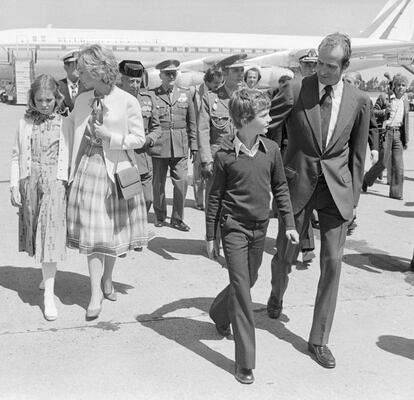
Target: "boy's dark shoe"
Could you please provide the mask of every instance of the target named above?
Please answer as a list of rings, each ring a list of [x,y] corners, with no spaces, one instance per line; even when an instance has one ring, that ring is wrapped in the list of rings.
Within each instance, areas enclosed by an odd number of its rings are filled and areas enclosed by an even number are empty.
[[[315,345],[311,343],[308,343],[308,348],[311,353],[315,355],[316,361],[322,366],[326,368],[335,368],[336,364],[336,363],[335,359],[327,345]]]
[[[243,368],[239,366],[236,363],[235,370],[235,376],[236,380],[243,384],[252,384],[255,380],[252,369]]]
[[[282,308],[283,302],[284,301],[279,301],[275,296],[271,295],[269,298],[267,305],[267,313],[270,319],[277,319],[280,317],[283,307]]]
[[[365,194],[367,191],[367,183],[366,185],[365,180],[362,185],[362,190]]]
[[[162,220],[156,219],[154,225],[156,227],[160,227],[164,226],[165,222],[166,221]]]

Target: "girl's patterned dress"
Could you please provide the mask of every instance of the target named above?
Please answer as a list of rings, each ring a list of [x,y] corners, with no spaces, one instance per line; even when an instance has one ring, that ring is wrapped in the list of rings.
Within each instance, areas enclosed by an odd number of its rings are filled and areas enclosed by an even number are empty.
[[[66,256],[66,189],[63,181],[57,179],[57,169],[61,121],[59,116],[38,124],[33,124],[31,140],[31,171],[28,177],[20,181],[20,190],[22,202],[22,206],[19,210],[19,251],[25,251],[31,256],[35,256],[38,262],[56,262],[64,260]]]

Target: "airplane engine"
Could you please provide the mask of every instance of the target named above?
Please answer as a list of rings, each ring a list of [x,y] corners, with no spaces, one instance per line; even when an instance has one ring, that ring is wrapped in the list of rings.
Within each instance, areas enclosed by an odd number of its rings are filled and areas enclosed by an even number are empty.
[[[279,85],[278,81],[280,77],[286,75],[293,78],[294,74],[292,70],[286,68],[274,66],[260,66],[261,74],[261,79],[259,83],[259,88],[268,88],[266,87],[277,88]]]

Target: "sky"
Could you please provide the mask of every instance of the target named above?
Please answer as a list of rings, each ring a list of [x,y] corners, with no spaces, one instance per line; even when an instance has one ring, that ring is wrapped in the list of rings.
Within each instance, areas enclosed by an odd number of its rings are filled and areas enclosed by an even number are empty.
[[[17,28],[44,27],[51,25],[55,28],[135,29],[140,30],[169,30],[274,34],[323,35],[337,31],[356,36],[369,25],[385,4],[387,0],[234,0],[68,0],[64,1],[54,0],[0,0],[0,30]],[[385,68],[371,70],[373,75],[382,76]],[[369,78],[370,73],[363,72],[363,79]]]

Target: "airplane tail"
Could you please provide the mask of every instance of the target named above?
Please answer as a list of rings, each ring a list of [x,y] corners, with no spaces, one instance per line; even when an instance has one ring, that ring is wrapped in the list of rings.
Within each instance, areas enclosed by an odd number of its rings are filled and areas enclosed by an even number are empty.
[[[414,41],[414,0],[388,0],[387,2],[378,15],[376,16],[371,25],[366,28],[359,36],[360,38],[383,39],[402,41]]]

